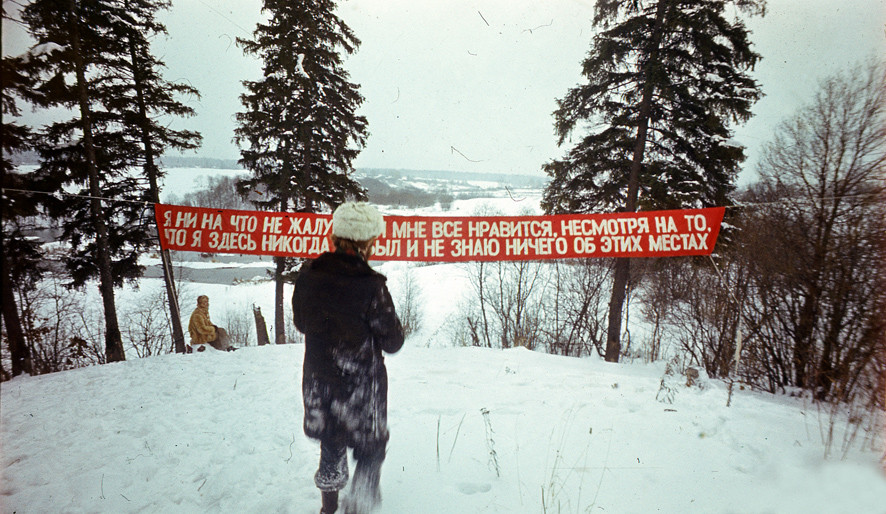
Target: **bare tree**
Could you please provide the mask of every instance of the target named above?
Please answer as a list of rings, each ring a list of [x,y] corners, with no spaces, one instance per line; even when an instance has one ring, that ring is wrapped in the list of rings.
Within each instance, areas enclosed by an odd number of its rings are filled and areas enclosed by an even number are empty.
[[[420,284],[416,280],[412,268],[408,268],[401,276],[399,282],[398,295],[397,312],[402,322],[405,336],[407,336],[421,329],[422,315],[420,298],[422,291]]]
[[[759,315],[771,316],[771,321],[759,321],[768,336],[774,340],[790,338],[789,353],[784,344],[771,345],[769,362],[779,366],[777,380],[815,391],[817,399],[850,399],[853,390],[868,376],[875,354],[883,351],[883,271],[886,259],[882,251],[884,239],[884,184],[886,169],[886,65],[874,59],[824,80],[812,102],[779,128],[772,142],[766,146],[760,169],[762,180],[760,188],[765,198],[781,200],[777,207],[760,220],[760,228],[775,228],[772,240],[758,241],[754,251],[761,267],[756,275]]]
[[[240,177],[222,176],[207,176],[203,188],[186,194],[180,199],[175,200],[183,205],[199,207],[208,207],[222,209],[249,210],[254,207],[237,191],[236,185]]]
[[[490,318],[487,312],[488,301],[488,263],[481,261],[467,265],[467,271],[470,283],[476,298],[476,302],[470,305],[468,314],[465,319],[468,326],[471,339],[474,346],[492,347],[492,340],[489,333],[490,323]]]
[[[32,361],[32,373],[37,374],[44,374],[106,362],[103,343],[104,335],[101,313],[87,304],[81,294],[69,290],[61,285],[60,277],[50,274],[35,288],[17,288],[16,299],[21,308],[23,333]]]
[[[493,293],[490,297],[490,305],[498,321],[501,348],[520,346],[533,349],[538,345],[541,330],[543,297],[547,282],[541,271],[544,264],[530,261],[519,261],[515,262],[495,262],[495,279],[493,283]]]
[[[228,308],[224,313],[222,317],[222,322],[230,337],[232,344],[239,346],[247,346],[251,345],[254,339],[252,335],[254,331],[255,325],[252,318],[254,318],[246,309],[234,307],[235,308]]]
[[[690,273],[688,261],[681,259],[651,259],[645,266],[649,270],[644,274],[646,279],[639,289],[638,295],[640,302],[640,313],[643,319],[652,326],[652,331],[645,343],[645,358],[647,362],[653,362],[662,357],[666,336],[672,328],[677,309],[677,302],[687,297],[688,290],[692,285],[691,281],[685,275]]]
[[[604,353],[605,334],[608,306],[608,295],[605,290],[609,286],[608,267],[600,261],[585,259],[549,263],[549,272],[552,282],[547,288],[545,300],[541,305],[545,322],[543,326],[543,339],[549,353],[578,357],[591,354],[595,349],[601,357]]]
[[[717,264],[720,273],[710,265],[689,265],[682,268],[680,277],[675,277],[681,290],[668,309],[669,325],[675,339],[683,353],[688,357],[688,363],[703,366],[711,377],[726,377],[731,370],[737,336],[741,321],[742,305],[736,305],[736,297],[740,302],[747,285],[747,270],[735,259],[723,260]]]
[[[129,347],[133,349],[139,358],[171,352],[175,350],[174,344],[169,344],[174,341],[172,326],[169,314],[165,307],[166,295],[166,289],[157,291],[154,295],[143,295],[123,314],[124,326],[124,331],[128,338]]]
[[[467,329],[472,345],[477,346],[492,347],[492,339],[490,335],[490,315],[487,311],[489,303],[489,264],[482,261],[466,264],[466,270],[472,290],[476,296],[476,303],[470,303],[465,314],[464,321],[468,325]],[[474,209],[473,216],[494,216],[501,215],[501,212],[487,204],[483,204]]]
[[[571,356],[589,355],[595,349],[602,356],[605,337],[607,297],[603,290],[609,283],[607,266],[588,260],[577,260],[564,262],[550,261],[546,262],[526,261],[518,262],[472,263],[468,268],[472,295],[462,304],[459,314],[461,321],[454,337],[466,345],[507,348],[518,346],[534,349],[540,348],[550,353]]]

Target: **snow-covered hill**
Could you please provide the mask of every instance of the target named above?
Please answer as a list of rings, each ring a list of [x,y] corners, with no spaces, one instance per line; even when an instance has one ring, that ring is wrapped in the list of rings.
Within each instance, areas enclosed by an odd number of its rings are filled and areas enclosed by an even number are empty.
[[[386,275],[395,302],[405,295],[408,275],[417,285],[421,324],[400,353],[389,357],[391,439],[382,478],[384,503],[380,514],[567,513],[886,513],[886,475],[882,472],[883,434],[859,432],[845,460],[840,459],[845,418],[836,419],[833,457],[825,459],[821,433],[829,428],[831,416],[803,399],[737,390],[728,408],[726,385],[703,377],[690,388],[682,376],[665,376],[665,363],[605,363],[597,358],[565,358],[519,349],[505,351],[452,346],[460,308],[469,301],[469,268],[460,264],[419,265],[389,261],[374,266]],[[140,359],[127,347],[128,361],[0,383],[0,513],[317,513],[320,495],[312,483],[320,448],[301,433],[301,344],[186,355],[164,355]],[[273,336],[273,284],[268,278],[271,259],[181,253],[175,256],[185,324],[198,294],[210,295],[212,320],[232,330],[235,321],[254,339],[251,306],[261,307]],[[434,207],[405,211],[383,206],[385,214],[469,215],[492,211],[511,215],[538,211],[539,192],[484,185],[485,197],[456,199],[445,213]],[[116,291],[120,320],[162,300],[163,281],[151,274]],[[58,294],[80,295],[84,322],[101,325],[100,300],[95,286],[71,292],[55,284]],[[197,171],[174,169],[167,178],[167,188],[181,195],[207,182]],[[673,396],[672,404],[659,401],[663,377]],[[640,339],[645,327],[633,317],[631,332]],[[287,318],[292,288],[285,286]],[[157,266],[157,259],[146,255],[143,264]]]
[[[608,364],[595,358],[579,359],[551,356],[520,349],[426,348],[408,344],[402,352],[389,357],[391,442],[383,472],[384,513],[652,513],[883,513],[886,481],[878,467],[878,452],[853,450],[845,461],[822,459],[819,413],[799,400],[739,390],[728,408],[724,384],[704,379],[701,386],[687,387],[678,379],[672,405],[655,400],[663,373],[662,365]],[[303,346],[296,344],[187,355],[167,355],[14,380],[2,386],[2,483],[0,497],[3,512],[133,512],[316,513],[320,497],[312,482],[320,447],[302,435],[300,383]]]

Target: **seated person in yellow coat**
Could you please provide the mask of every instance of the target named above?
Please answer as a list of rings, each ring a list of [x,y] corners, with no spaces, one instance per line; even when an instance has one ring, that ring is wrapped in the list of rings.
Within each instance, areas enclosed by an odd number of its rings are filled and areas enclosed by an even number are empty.
[[[209,312],[209,299],[207,295],[202,295],[197,298],[197,306],[191,315],[188,328],[191,339],[191,348],[196,351],[200,352],[205,350],[205,344],[210,344],[214,349],[221,350],[230,351],[234,350],[230,343],[230,338],[227,333],[223,328],[218,327],[211,322]]]

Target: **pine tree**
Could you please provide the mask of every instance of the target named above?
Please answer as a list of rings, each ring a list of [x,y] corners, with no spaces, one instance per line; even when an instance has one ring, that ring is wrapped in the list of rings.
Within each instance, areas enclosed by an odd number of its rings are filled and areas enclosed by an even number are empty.
[[[241,183],[241,192],[253,192],[251,197],[259,208],[284,211],[315,212],[323,208],[333,208],[349,198],[364,198],[366,193],[352,177],[352,160],[357,156],[367,137],[367,120],[355,113],[364,100],[357,86],[349,81],[349,74],[343,69],[341,51],[354,54],[360,43],[350,29],[335,13],[335,2],[328,0],[264,0],[262,10],[270,15],[267,23],[258,25],[251,40],[237,39],[245,52],[263,59],[263,77],[256,81],[243,81],[247,92],[240,96],[245,112],[238,113],[235,140],[241,147],[241,165],[252,172],[252,177]],[[278,344],[285,341],[283,306],[283,283],[291,262],[278,256],[274,273],[276,285],[275,339]]]
[[[23,57],[3,57],[0,63],[0,79],[2,83],[2,96],[0,102],[3,120],[0,129],[0,141],[2,145],[2,155],[0,159],[0,183],[2,187],[2,231],[0,235],[0,245],[3,255],[0,288],[3,322],[11,360],[11,376],[33,373],[30,351],[25,341],[18,304],[14,293],[15,287],[32,288],[45,270],[40,257],[38,243],[27,237],[22,226],[22,221],[38,214],[38,204],[33,195],[25,191],[37,189],[31,175],[16,172],[11,155],[29,150],[31,146],[32,132],[30,128],[16,123],[15,119],[20,113],[16,98],[25,98],[33,85],[28,76],[22,72],[26,61]]]
[[[70,120],[53,123],[43,131],[37,148],[42,160],[40,174],[80,188],[80,197],[69,197],[47,204],[50,215],[62,219],[63,237],[73,246],[66,263],[75,285],[81,285],[93,274],[98,274],[105,320],[106,359],[110,362],[125,360],[114,296],[115,274],[112,244],[116,242],[119,249],[127,238],[113,232],[109,220],[128,214],[131,208],[129,204],[104,202],[105,197],[132,199],[131,179],[122,174],[129,162],[121,162],[121,155],[110,150],[119,149],[123,139],[109,130],[114,118],[101,107],[100,101],[108,85],[104,71],[115,64],[114,56],[121,55],[123,48],[111,29],[111,18],[121,16],[123,12],[107,2],[36,0],[22,10],[22,18],[36,42],[30,70],[37,82],[38,104],[45,107],[59,106],[70,109],[75,116]],[[134,262],[117,262],[117,277],[123,276],[123,268],[131,272]]]
[[[124,133],[131,140],[138,141],[141,148],[140,158],[144,176],[148,181],[148,195],[153,203],[160,203],[158,180],[164,175],[159,165],[159,157],[166,149],[188,150],[197,148],[201,140],[199,133],[187,130],[175,131],[159,121],[169,116],[194,116],[194,110],[176,99],[177,95],[200,97],[198,91],[189,85],[164,81],[159,71],[165,64],[151,54],[149,40],[154,36],[167,33],[165,26],[156,20],[155,14],[161,9],[168,9],[171,4],[168,0],[124,0],[128,18],[121,21],[120,30],[128,48],[128,58],[124,61],[130,77],[129,81],[120,81],[119,90],[107,105],[120,114]],[[160,254],[172,325],[175,351],[183,354],[185,350],[184,338],[169,251],[161,249]]]
[[[144,268],[137,263],[141,253],[156,246],[156,230],[149,204],[159,202],[159,156],[168,148],[193,149],[201,139],[197,132],[172,130],[160,123],[172,116],[191,116],[193,110],[174,99],[178,95],[198,95],[192,87],[163,80],[159,72],[164,64],[150,54],[149,38],[165,32],[165,27],[154,18],[157,11],[171,5],[166,0],[36,0],[23,9],[22,18],[36,42],[28,71],[35,81],[32,102],[43,107],[61,106],[72,110],[74,118],[51,124],[41,133],[37,147],[42,161],[39,173],[70,188],[79,187],[78,196],[47,202],[46,212],[60,220],[64,238],[73,247],[65,262],[75,286],[81,286],[89,279],[97,275],[105,312],[107,361],[125,359],[116,313],[113,288],[141,276]],[[184,342],[168,256],[164,251],[161,256],[164,267],[176,349],[184,352]]]
[[[764,14],[763,0],[597,0],[594,24],[603,29],[594,39],[591,49],[581,68],[588,82],[571,89],[559,103],[554,115],[559,144],[563,145],[579,125],[588,132],[562,159],[547,163],[543,169],[553,178],[544,193],[543,206],[548,213],[612,210],[634,212],[639,209],[692,208],[727,204],[740,163],[744,160],[743,148],[731,142],[729,123],[748,120],[752,104],[761,97],[759,86],[747,73],[760,57],[752,51],[747,29],[740,19],[726,20],[726,5],[734,5],[748,14]],[[606,361],[615,362],[619,360],[622,311],[630,275],[630,260],[616,259],[607,333]]]
[[[41,133],[36,147],[41,157],[40,175],[58,182],[69,190],[76,188],[77,196],[64,195],[60,199],[46,203],[46,213],[60,221],[62,236],[72,247],[64,262],[75,286],[82,286],[90,278],[98,275],[105,320],[106,359],[110,362],[124,360],[125,355],[116,312],[114,289],[125,280],[138,278],[144,269],[138,264],[139,253],[153,244],[152,229],[147,212],[148,195],[144,179],[131,171],[140,150],[137,142],[128,136],[126,121],[114,108],[128,69],[125,60],[129,49],[124,27],[131,18],[124,6],[114,0],[65,1],[35,0],[23,9],[22,18],[36,42],[28,71],[35,81],[32,101],[40,107],[66,107],[73,117],[47,126]]]

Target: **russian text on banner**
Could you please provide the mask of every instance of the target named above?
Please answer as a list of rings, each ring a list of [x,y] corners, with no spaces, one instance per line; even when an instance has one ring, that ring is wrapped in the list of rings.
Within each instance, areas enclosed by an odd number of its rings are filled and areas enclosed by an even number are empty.
[[[725,207],[701,209],[578,215],[464,217],[385,216],[385,231],[375,244],[373,260],[446,262],[618,257],[667,257],[711,254],[716,243]],[[318,214],[228,210],[157,204],[155,210],[161,246],[165,249],[206,253],[226,253],[313,258],[330,249],[331,215]]]

